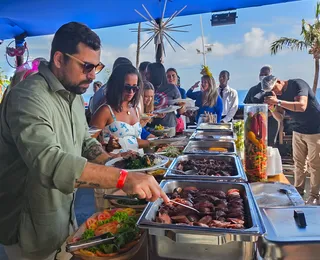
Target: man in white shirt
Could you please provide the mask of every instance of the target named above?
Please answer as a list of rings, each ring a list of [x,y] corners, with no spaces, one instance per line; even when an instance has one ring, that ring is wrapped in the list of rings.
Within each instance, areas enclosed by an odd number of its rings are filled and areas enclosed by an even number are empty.
[[[231,121],[236,113],[238,109],[238,95],[237,91],[233,89],[228,86],[228,82],[230,77],[230,73],[225,70],[220,72],[219,79],[219,84],[220,82],[219,89],[219,94],[223,101],[223,107],[222,118],[221,122],[222,122],[226,123]]]

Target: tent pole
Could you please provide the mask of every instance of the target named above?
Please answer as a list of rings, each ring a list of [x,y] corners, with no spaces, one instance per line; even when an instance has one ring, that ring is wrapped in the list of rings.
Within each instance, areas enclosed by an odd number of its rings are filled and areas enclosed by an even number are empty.
[[[25,42],[25,37],[22,33],[22,35],[20,35],[16,37],[15,38],[15,48],[23,46]],[[21,66],[24,62],[24,56],[22,55],[20,56],[16,56],[16,67],[17,67]]]
[[[159,34],[155,37],[154,42],[155,40],[156,56],[156,62],[159,63],[163,63],[164,59],[163,58],[163,47],[164,49],[163,42],[163,36],[161,31]],[[156,21],[159,26],[160,30],[162,29],[161,28],[162,20],[159,18],[160,19],[156,19]]]
[[[204,39],[204,33],[202,20],[202,16],[200,13],[200,22],[202,37],[202,46],[203,62],[204,64],[202,65],[206,66],[206,53]]]

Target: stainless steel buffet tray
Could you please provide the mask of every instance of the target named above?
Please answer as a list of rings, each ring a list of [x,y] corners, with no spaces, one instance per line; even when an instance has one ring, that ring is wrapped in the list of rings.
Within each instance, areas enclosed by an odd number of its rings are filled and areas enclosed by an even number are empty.
[[[320,207],[314,206],[298,206],[296,207],[276,207],[260,208],[262,217],[266,230],[266,234],[258,239],[258,243],[257,244],[260,256],[264,259],[269,260],[280,260],[303,259],[314,260],[319,259],[320,249]],[[299,216],[304,215],[304,218],[295,217],[294,211],[299,212]],[[306,225],[303,225],[304,221]]]
[[[233,127],[232,123],[202,123],[198,125],[196,129],[198,130],[209,131],[233,131]]]
[[[165,193],[172,193],[175,188],[180,187],[182,188],[190,186],[194,186],[200,189],[207,189],[220,190],[226,192],[230,189],[238,189],[244,202],[245,212],[245,224],[246,228],[241,230],[221,228],[212,228],[193,226],[169,224],[164,224],[155,222],[158,210],[163,201],[160,199],[153,203],[148,204],[138,221],[138,226],[144,229],[148,229],[150,235],[161,236],[165,236],[178,243],[208,245],[222,245],[230,242],[239,241],[245,241],[252,242],[257,240],[259,236],[265,233],[265,230],[261,220],[260,214],[254,199],[249,185],[245,183],[215,182],[211,181],[203,181],[199,180],[195,181],[171,180],[166,180],[159,183]]]
[[[165,174],[163,178],[170,179],[186,179],[203,180],[218,181],[241,182],[247,182],[247,178],[243,168],[240,160],[238,156],[231,154],[222,154],[218,155],[210,154],[205,154],[201,155],[197,154],[189,154],[187,155],[183,155],[179,156],[174,160]],[[198,175],[186,175],[180,174],[169,170],[172,169],[176,169],[178,164],[182,161],[191,160],[194,159],[212,159],[226,161],[230,162],[233,165],[234,169],[232,176],[220,176]]]
[[[235,154],[236,152],[236,147],[234,142],[228,141],[224,141],[220,140],[222,141],[190,141],[185,148],[183,152],[185,154],[222,154],[220,153],[227,154]],[[228,152],[224,152],[212,151],[208,150],[211,148],[225,148],[229,151]]]
[[[197,131],[192,134],[190,138],[190,140],[209,140],[213,141],[222,140],[226,140],[231,141],[236,139],[235,134],[231,131],[223,131],[219,130],[221,131]]]

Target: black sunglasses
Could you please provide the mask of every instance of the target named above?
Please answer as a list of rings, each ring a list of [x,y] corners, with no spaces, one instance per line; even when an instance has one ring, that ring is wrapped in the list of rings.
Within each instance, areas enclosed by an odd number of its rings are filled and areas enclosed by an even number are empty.
[[[95,74],[97,74],[102,71],[105,66],[102,62],[101,64],[101,62],[96,65],[94,65],[94,64],[82,61],[74,56],[67,53],[65,53],[65,55],[73,59],[83,66],[83,73],[86,74],[90,73],[94,68],[95,70]]]
[[[132,90],[134,94],[135,93],[139,90],[139,86],[135,86],[125,85],[124,88],[125,91],[129,93],[131,93]]]

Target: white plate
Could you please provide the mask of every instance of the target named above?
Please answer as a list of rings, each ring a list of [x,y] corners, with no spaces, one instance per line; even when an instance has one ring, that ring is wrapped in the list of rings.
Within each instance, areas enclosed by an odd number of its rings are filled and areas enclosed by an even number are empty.
[[[156,110],[157,111],[153,111],[153,113],[164,114],[174,112],[182,107],[178,106],[170,106],[165,108],[164,108]]]
[[[188,137],[184,136],[177,136],[179,137],[165,138],[156,138],[148,139],[149,141],[152,140],[152,143],[156,144],[154,145],[164,144],[173,143],[185,140]]]
[[[151,117],[151,115],[143,114],[141,116],[140,114],[140,119],[144,120],[154,118],[152,117],[156,117],[156,115],[152,115]]]
[[[167,164],[169,160],[169,158],[162,155],[154,155],[158,158],[161,159],[161,162],[151,167],[144,168],[140,169],[123,169],[126,170],[129,172],[142,172],[155,170]],[[109,161],[104,165],[109,166],[113,166],[114,168],[114,164],[119,161],[124,160],[124,158],[118,157],[120,158],[116,158]]]
[[[185,103],[186,106],[194,106],[195,104],[195,100],[189,99],[191,98],[188,98],[184,99],[176,99],[168,101],[169,106],[170,105],[173,105],[177,103]]]
[[[193,107],[186,107],[186,111],[195,111],[199,110],[199,107],[195,107],[197,106]]]
[[[172,99],[174,100],[169,100],[168,103],[169,105],[173,105],[177,103],[183,103],[181,102],[185,103],[188,101],[185,99]]]
[[[93,128],[89,128],[88,132],[89,132],[90,135],[92,135],[96,133],[101,131],[103,129]]]

